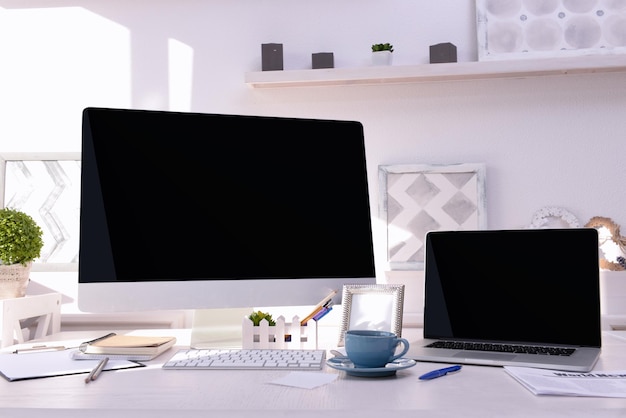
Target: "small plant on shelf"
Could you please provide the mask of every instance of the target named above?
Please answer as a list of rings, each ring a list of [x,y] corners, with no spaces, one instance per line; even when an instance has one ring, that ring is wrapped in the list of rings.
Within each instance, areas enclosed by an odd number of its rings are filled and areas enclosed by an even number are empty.
[[[372,47],[372,52],[376,52],[385,51],[393,52],[393,45],[389,43],[380,43],[378,44],[373,44]]]

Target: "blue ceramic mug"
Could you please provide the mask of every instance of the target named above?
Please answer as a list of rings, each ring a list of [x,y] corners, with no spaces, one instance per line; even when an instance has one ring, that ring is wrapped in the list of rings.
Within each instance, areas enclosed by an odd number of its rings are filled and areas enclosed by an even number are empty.
[[[397,337],[394,333],[385,331],[373,330],[348,330],[344,336],[346,354],[350,360],[357,367],[374,368],[383,367],[388,363],[392,362],[406,354],[409,348],[409,343],[406,339]],[[396,349],[400,343],[404,346],[400,353],[396,355]]]

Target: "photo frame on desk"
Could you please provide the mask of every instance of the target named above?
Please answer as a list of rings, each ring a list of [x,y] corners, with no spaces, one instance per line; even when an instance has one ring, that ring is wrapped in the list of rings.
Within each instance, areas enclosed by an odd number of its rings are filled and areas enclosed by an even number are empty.
[[[485,189],[486,165],[481,163],[461,163],[449,165],[427,165],[423,164],[379,166],[379,211],[381,220],[385,223],[387,244],[386,253],[386,261],[390,270],[424,270],[424,238],[427,231],[440,230],[460,230],[483,229],[487,227]]]
[[[377,284],[375,285],[344,285],[342,298],[343,314],[338,346],[344,346],[344,335],[347,330],[356,329],[369,329],[393,332],[400,337],[402,332],[402,326],[404,295],[404,284]]]

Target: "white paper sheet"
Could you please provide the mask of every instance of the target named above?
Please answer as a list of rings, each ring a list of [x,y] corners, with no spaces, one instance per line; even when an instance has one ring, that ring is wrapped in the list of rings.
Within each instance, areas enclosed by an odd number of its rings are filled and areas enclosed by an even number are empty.
[[[337,378],[337,374],[329,374],[310,371],[303,371],[301,372],[292,372],[281,378],[275,380],[269,383],[287,386],[311,389],[324,385],[333,381]]]
[[[85,373],[89,373],[99,362],[99,360],[73,360],[71,356],[75,349],[68,350],[17,354],[0,354],[0,373],[5,378],[10,381],[66,375]],[[104,370],[111,370],[138,367],[144,366],[134,362],[123,360],[110,360],[107,364]]]

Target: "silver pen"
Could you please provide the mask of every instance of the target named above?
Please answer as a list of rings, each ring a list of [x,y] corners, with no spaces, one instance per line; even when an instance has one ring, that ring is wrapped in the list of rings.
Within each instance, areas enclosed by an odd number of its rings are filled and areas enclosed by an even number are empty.
[[[64,346],[47,346],[44,345],[40,346],[33,346],[29,348],[16,349],[12,354],[34,353],[38,352],[57,351],[65,350],[67,348]]]
[[[88,383],[93,380],[96,380],[97,378],[103,370],[107,363],[109,359],[108,357],[104,357],[98,364],[89,374],[85,379],[85,383]]]

